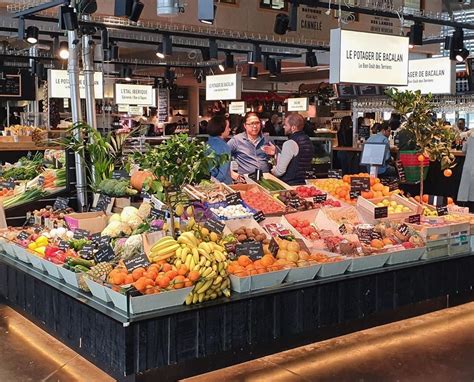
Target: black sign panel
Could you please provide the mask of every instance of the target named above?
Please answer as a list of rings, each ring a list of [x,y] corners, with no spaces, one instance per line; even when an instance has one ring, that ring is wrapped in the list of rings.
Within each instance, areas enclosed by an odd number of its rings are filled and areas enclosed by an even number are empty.
[[[241,196],[239,192],[235,192],[237,193],[232,193],[227,195],[226,198],[226,202],[230,205],[237,205],[242,203],[242,201]]]
[[[90,210],[97,211],[106,211],[108,207],[111,202],[111,197],[103,194],[100,194],[96,207]]]
[[[438,206],[437,208],[436,206],[436,210],[438,214],[438,216],[444,216],[448,214],[448,207],[446,206]]]
[[[28,239],[30,235],[29,233],[25,231],[22,231],[17,235],[17,239],[20,240],[24,240]]]
[[[87,256],[91,256],[93,255],[94,245],[92,244],[87,244],[85,245],[84,245],[81,251],[81,253]]]
[[[69,198],[65,197],[57,197],[55,201],[53,206],[53,210],[63,210],[67,208],[68,208],[69,200]]]
[[[3,80],[0,80],[0,97],[22,97],[21,75],[6,75]]]
[[[368,177],[351,177],[351,191],[361,191],[359,192],[365,191],[369,191],[370,189],[370,178]]]
[[[431,195],[429,195],[428,198],[428,204],[430,204],[437,207],[446,206],[447,204],[447,198],[443,196]]]
[[[294,208],[296,209],[300,207],[301,205],[301,201],[299,197],[290,197],[288,202],[289,206]]]
[[[68,242],[63,240],[60,240],[58,243],[58,248],[65,251],[70,247]]]
[[[406,176],[404,171],[404,167],[400,160],[396,160],[398,161],[395,161],[396,166],[400,181],[402,183],[406,182]]]
[[[114,170],[112,174],[112,179],[119,180],[126,180],[130,179],[130,176],[127,171],[123,170]]]
[[[361,191],[357,190],[351,190],[349,194],[350,195],[350,199],[356,199],[361,195]]]
[[[158,209],[153,207],[151,210],[150,215],[152,218],[153,219],[157,220],[162,219],[160,220],[166,221],[167,216],[166,215],[166,211]]]
[[[421,216],[420,214],[416,214],[408,217],[407,221],[411,224],[415,224],[419,225],[421,221]]]
[[[374,85],[365,85],[363,86],[358,86],[358,89],[359,95],[364,96],[374,96],[379,94],[379,87]]]
[[[368,126],[362,125],[358,127],[358,134],[359,138],[363,138],[366,139],[370,138],[370,127]]]
[[[409,228],[406,224],[403,224],[399,225],[397,229],[402,235],[406,236],[409,232]]]
[[[345,224],[341,224],[339,227],[339,232],[343,235],[345,235],[347,232],[347,226],[346,228]]]
[[[328,170],[328,178],[342,179],[342,170],[340,169],[332,169]]]
[[[387,218],[388,216],[388,207],[386,206],[382,206],[384,207],[375,207],[374,210],[374,218],[377,219]]]
[[[0,184],[1,187],[9,190],[13,190],[15,188],[15,184],[16,185],[14,180],[10,180],[6,181],[2,181]]]
[[[265,217],[262,211],[257,211],[259,212],[256,212],[253,216],[254,219],[259,223],[263,221],[264,219],[265,221]]]
[[[100,242],[101,238],[101,233],[99,232],[100,233],[95,233],[91,235],[91,238],[90,236],[92,242],[96,244],[98,244]]]
[[[98,250],[95,254],[95,259],[97,263],[103,262],[107,262],[111,261],[115,258],[115,254],[113,249],[110,244],[105,244],[107,245],[101,245],[98,249]]]
[[[131,272],[135,269],[136,269],[140,267],[147,268],[150,264],[149,260],[145,253],[142,253],[132,258],[128,259],[124,261],[124,264],[128,271]]]
[[[210,232],[214,232],[219,234],[222,233],[225,227],[225,224],[213,219],[209,219],[204,222],[204,227],[208,229]]]
[[[326,193],[322,193],[324,194],[316,195],[317,196],[313,197],[313,201],[316,203],[324,203],[327,199],[327,195]]]
[[[261,242],[249,241],[244,243],[238,244],[236,245],[235,250],[237,256],[243,255],[247,255],[248,256],[253,260],[257,260],[263,257],[264,253],[263,252],[263,248]]]
[[[269,244],[269,249],[270,253],[274,256],[276,256],[279,250],[279,246],[275,238],[272,238],[272,239]]]
[[[74,236],[72,236],[76,239],[88,238],[90,234],[90,232],[86,230],[82,229],[75,229],[74,232]]]

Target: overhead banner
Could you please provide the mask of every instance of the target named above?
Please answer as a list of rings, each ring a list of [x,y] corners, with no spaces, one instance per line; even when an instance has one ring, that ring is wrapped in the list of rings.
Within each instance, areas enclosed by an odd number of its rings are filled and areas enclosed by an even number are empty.
[[[229,74],[206,76],[206,100],[210,101],[217,100],[236,100],[241,98],[241,92],[242,88],[241,79],[241,73],[232,73],[234,74]]]
[[[238,101],[236,102],[230,102],[229,105],[229,114],[239,114],[241,115],[246,113],[246,105],[245,101]]]
[[[422,94],[455,94],[456,88],[456,63],[448,57],[444,57],[440,58],[435,58],[412,60],[409,61],[408,86],[404,87],[398,87],[399,91],[409,90],[413,91],[420,90]]]
[[[67,70],[62,70],[48,69],[48,94],[49,98],[70,98],[70,84],[68,75]],[[103,77],[102,72],[94,72],[94,87],[95,99],[103,99]],[[79,75],[79,81],[80,97],[85,100],[85,81],[83,75]]]
[[[123,84],[115,84],[115,100],[116,104],[140,105],[143,106],[155,106],[156,98],[153,94],[156,90],[150,85],[145,85]]]
[[[331,33],[330,56],[330,83],[348,83],[382,85],[404,86],[408,84],[409,39],[407,37],[386,35],[337,29],[332,29]]]
[[[288,98],[287,101],[287,110],[291,112],[303,111],[307,111],[308,109],[308,98],[306,97],[303,97],[299,98]]]

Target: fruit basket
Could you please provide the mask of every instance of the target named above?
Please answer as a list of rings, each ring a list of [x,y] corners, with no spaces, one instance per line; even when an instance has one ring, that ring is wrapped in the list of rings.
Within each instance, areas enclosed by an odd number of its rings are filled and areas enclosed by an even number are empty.
[[[237,192],[240,192],[242,198],[246,205],[257,211],[262,211],[265,216],[280,216],[286,211],[286,206],[282,202],[268,194],[263,188],[255,184],[238,184],[232,186],[232,189]]]
[[[421,212],[419,205],[416,204],[396,194],[389,197],[370,199],[366,199],[360,196],[357,200],[357,205],[362,216],[368,223],[373,223],[379,220],[375,218],[375,209],[378,207],[388,207],[388,219],[393,220],[399,220],[407,218],[407,217]]]
[[[236,220],[226,220],[224,231],[223,230],[224,235],[232,234],[236,234],[236,237],[239,242],[242,242],[253,239],[259,241],[263,243],[269,239],[269,236],[265,230],[253,219],[240,219]],[[244,228],[249,230],[252,231],[250,235],[247,233],[243,233],[245,236],[238,238],[240,230]]]
[[[239,204],[235,205],[230,205],[225,202],[220,202],[222,203],[206,204],[206,208],[209,209],[216,220],[224,221],[238,219],[243,219],[252,218],[256,211],[252,209],[243,202]]]
[[[356,272],[366,270],[381,268],[385,265],[390,256],[390,254],[386,252],[378,252],[380,253],[375,253],[371,255],[362,256],[358,257],[351,257],[352,260],[347,270],[351,272]]]
[[[319,278],[331,277],[344,274],[347,270],[352,261],[352,259],[336,254],[326,251],[317,251],[321,256],[321,267],[316,276]]]
[[[322,264],[316,264],[305,267],[291,268],[288,273],[283,282],[289,283],[307,281],[314,279],[321,268]]]
[[[449,235],[449,226],[446,224],[422,218],[421,224],[411,224],[406,221],[405,224],[419,232],[419,233],[426,243],[426,250],[422,257],[422,259],[428,260],[446,256],[448,255]]]
[[[404,249],[403,246],[400,250],[390,251],[389,254],[390,256],[386,263],[388,265],[393,265],[400,264],[417,261],[422,257],[427,248],[423,247],[408,249]]]
[[[230,187],[225,184],[221,183],[209,183],[204,184],[195,186],[189,185],[184,186],[183,190],[191,197],[198,200],[202,202],[213,203],[217,203],[222,202],[226,200],[226,196],[234,192]]]
[[[110,288],[105,288],[106,292],[112,301],[115,307],[123,311],[127,311],[127,305],[129,300],[129,312],[132,314],[136,314],[143,313],[154,310],[167,308],[180,305],[183,305],[188,294],[192,291],[193,287],[188,287],[180,289],[150,295],[146,295],[129,297],[126,295],[115,291]]]

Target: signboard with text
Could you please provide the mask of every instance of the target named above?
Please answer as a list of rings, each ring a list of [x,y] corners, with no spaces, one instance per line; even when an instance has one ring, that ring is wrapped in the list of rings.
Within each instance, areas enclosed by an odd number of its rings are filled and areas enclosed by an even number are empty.
[[[152,86],[148,85],[122,84],[115,84],[115,100],[116,104],[138,105],[147,106],[155,106],[153,93],[155,90]]]
[[[239,114],[241,115],[246,113],[246,102],[244,101],[237,101],[235,102],[230,102],[229,105],[229,114]]]
[[[338,29],[332,29],[331,33],[330,58],[330,83],[350,83],[403,86],[408,84],[409,39],[407,37],[377,34]]]
[[[206,76],[206,100],[210,101],[217,100],[237,100],[241,98],[242,83],[241,82],[241,73],[234,73],[230,74],[216,75]]]
[[[70,98],[70,94],[69,77],[67,70],[60,70],[48,69],[48,96],[51,98]],[[94,72],[94,91],[96,99],[103,99],[103,76],[102,72]],[[79,75],[79,81],[80,97],[85,100],[85,80],[83,75]]]
[[[288,98],[287,101],[287,110],[291,112],[303,111],[307,111],[308,109],[308,98],[306,97],[303,97],[299,98]]]

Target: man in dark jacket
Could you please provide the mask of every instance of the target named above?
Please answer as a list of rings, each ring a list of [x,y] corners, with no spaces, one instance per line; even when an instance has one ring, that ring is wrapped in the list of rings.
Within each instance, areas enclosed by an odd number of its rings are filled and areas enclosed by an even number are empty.
[[[289,135],[289,139],[283,144],[281,153],[277,155],[276,163],[271,172],[276,176],[289,185],[299,185],[305,183],[305,173],[311,169],[311,164],[314,154],[314,148],[312,143],[308,136],[303,131],[305,123],[304,118],[300,115],[296,113],[292,113],[285,118],[284,128],[286,135]],[[275,146],[271,145],[264,147],[264,151],[269,155],[275,155]]]

